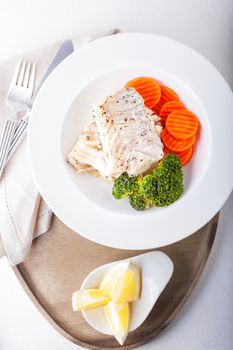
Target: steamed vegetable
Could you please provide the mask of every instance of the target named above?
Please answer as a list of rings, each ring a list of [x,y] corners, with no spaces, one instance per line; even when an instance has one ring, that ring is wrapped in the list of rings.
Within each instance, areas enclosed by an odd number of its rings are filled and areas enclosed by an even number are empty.
[[[174,154],[170,154],[165,156],[157,168],[153,170],[153,174],[156,179],[156,187],[153,191],[153,203],[157,206],[166,206],[171,204],[177,200],[183,193],[183,175],[182,168],[180,160],[178,156]]]
[[[129,195],[129,202],[130,204],[135,210],[140,211],[141,211],[147,208],[147,202],[143,195],[136,193],[132,193],[134,194]]]
[[[170,101],[166,103],[161,107],[161,108],[159,112],[160,121],[164,127],[167,118],[169,114],[176,110],[184,109],[184,105],[181,102],[177,101]]]
[[[179,152],[184,151],[192,147],[195,142],[195,136],[191,137],[187,139],[183,140],[176,138],[169,133],[166,127],[162,132],[161,137],[164,144],[167,148],[174,152]]]
[[[154,169],[151,173],[144,176],[130,177],[125,173],[115,180],[112,193],[115,198],[118,199],[128,196],[131,206],[135,209],[140,211],[155,205],[156,206],[166,206],[171,204],[181,196],[183,192],[183,176],[181,164],[179,157],[174,154],[167,154],[160,162],[157,168]]]
[[[128,172],[125,172],[122,174],[115,180],[114,185],[112,191],[113,196],[117,199],[121,199],[125,197],[130,195],[131,193],[139,191],[138,190],[139,186],[138,181],[139,183],[139,178],[137,177],[131,177],[126,173]]]
[[[169,133],[175,138],[185,140],[195,136],[197,132],[199,123],[197,118],[195,114],[186,109],[182,109],[180,110],[176,110],[169,114],[166,120],[166,127]]]
[[[145,105],[149,108],[153,108],[158,102],[160,100],[161,94],[161,90],[159,84],[153,78],[145,77],[140,77],[130,81],[129,80],[125,86],[127,88],[131,87],[135,88],[138,93],[143,97]]]
[[[192,146],[186,150],[179,152],[175,152],[170,150],[166,147],[163,148],[164,153],[166,154],[170,154],[175,153],[180,159],[182,166],[186,165],[190,160],[192,157],[193,152],[194,150],[194,146]]]
[[[158,115],[161,109],[164,104],[170,101],[178,101],[179,99],[175,91],[170,88],[166,86],[160,86],[161,94],[160,98],[158,102],[153,109],[154,113]]]

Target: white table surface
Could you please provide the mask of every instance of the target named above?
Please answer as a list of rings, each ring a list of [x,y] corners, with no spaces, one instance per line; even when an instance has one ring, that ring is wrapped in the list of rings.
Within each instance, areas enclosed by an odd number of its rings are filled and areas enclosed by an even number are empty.
[[[212,62],[220,71],[233,88],[233,0],[93,0],[20,0],[0,0],[0,59],[15,55],[51,43],[56,40],[76,36],[83,33],[95,33],[117,27],[124,31],[133,31],[152,32],[171,37],[181,41],[196,49]],[[174,324],[155,340],[140,348],[147,350],[233,350],[233,236],[232,232],[233,222],[233,194],[222,209],[217,237],[209,260],[198,286]],[[55,331],[41,315],[23,291],[5,258],[0,260],[0,350],[54,350],[70,350],[81,349],[65,339]]]

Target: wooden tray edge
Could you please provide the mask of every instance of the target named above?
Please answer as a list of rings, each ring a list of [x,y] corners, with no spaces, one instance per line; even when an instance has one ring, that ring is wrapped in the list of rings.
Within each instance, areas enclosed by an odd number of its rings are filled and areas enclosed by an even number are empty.
[[[165,322],[157,329],[150,334],[147,338],[140,341],[131,345],[110,348],[116,350],[126,350],[134,349],[147,343],[157,336],[167,328],[176,318],[195,288],[201,275],[203,271],[211,251],[216,235],[219,217],[219,212],[211,219],[212,223],[211,230],[208,241],[208,248],[203,255],[202,261],[198,270],[197,271],[195,276],[190,284],[187,292],[175,310]],[[21,274],[19,269],[17,265],[15,266],[11,266],[18,280],[26,293],[32,302],[39,311],[45,318],[53,327],[57,331],[63,336],[70,341],[84,348],[92,350],[99,350],[99,347],[89,344],[83,342],[77,339],[68,333],[56,323],[56,322],[47,312],[37,299],[28,285]]]
[[[208,244],[208,248],[203,255],[203,259],[202,260],[199,268],[197,271],[195,276],[190,284],[187,292],[184,296],[182,300],[177,307],[170,316],[157,330],[153,332],[142,342],[135,343],[132,347],[128,346],[127,350],[134,349],[147,343],[160,334],[174,321],[191,295],[197,285],[201,275],[205,267],[211,251],[216,235],[218,225],[219,217],[219,213],[214,216],[211,221],[213,221],[212,223],[211,232],[209,236]]]

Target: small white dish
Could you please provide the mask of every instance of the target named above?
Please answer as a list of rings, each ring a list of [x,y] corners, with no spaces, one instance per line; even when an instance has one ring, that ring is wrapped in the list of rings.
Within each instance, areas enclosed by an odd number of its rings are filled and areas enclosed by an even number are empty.
[[[142,286],[140,300],[130,303],[130,320],[129,331],[133,331],[141,325],[148,316],[157,300],[171,278],[174,268],[172,261],[167,255],[159,251],[153,251],[124,260],[130,260],[138,266],[141,270]],[[84,310],[82,313],[86,320],[93,328],[102,333],[110,335],[113,335],[112,331],[107,323],[102,306],[88,310]],[[116,261],[111,263],[103,265],[94,270],[87,276],[82,284],[81,289],[98,287],[104,274],[114,265],[121,261]]]
[[[51,74],[39,92],[33,107],[28,133],[28,150],[32,171],[37,187],[50,208],[67,226],[87,238],[101,244],[123,249],[148,249],[167,245],[183,239],[198,230],[210,220],[224,204],[233,187],[233,166],[232,159],[233,139],[232,135],[233,125],[233,104],[232,91],[217,70],[202,56],[190,48],[171,39],[150,34],[126,33],[100,39],[84,46],[65,59]],[[84,174],[77,174],[66,160],[66,156],[73,146],[81,130],[91,118],[91,107],[107,96],[122,88],[128,80],[140,76],[151,76],[175,90],[184,104],[199,117],[201,126],[192,161],[184,167],[185,191],[181,198],[170,206],[161,208],[154,207],[139,213],[131,208],[127,199],[116,201],[112,195],[112,185],[99,178]]]

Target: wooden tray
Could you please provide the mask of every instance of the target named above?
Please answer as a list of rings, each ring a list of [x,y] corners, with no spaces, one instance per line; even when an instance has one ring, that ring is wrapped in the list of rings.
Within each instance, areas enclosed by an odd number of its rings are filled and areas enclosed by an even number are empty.
[[[98,350],[109,349],[132,349],[144,344],[155,337],[173,321],[193,290],[205,265],[215,237],[218,220],[218,214],[205,226],[194,234],[179,242],[159,249],[170,256],[175,267],[173,276],[146,321],[137,329],[130,333],[124,346],[120,347],[113,337],[98,333],[87,324],[81,313],[73,313],[71,307],[71,295],[73,291],[79,289],[81,283],[87,274],[99,265],[142,253],[144,251],[132,251],[109,248],[92,242],[80,236],[69,229],[56,218],[54,218],[49,234],[42,235],[34,241],[30,254],[26,260],[14,268],[15,273],[29,296],[37,307],[51,324],[65,337],[75,343],[86,348]]]

